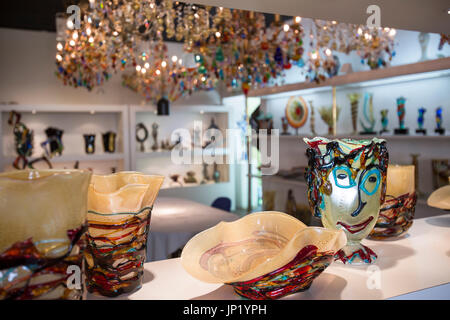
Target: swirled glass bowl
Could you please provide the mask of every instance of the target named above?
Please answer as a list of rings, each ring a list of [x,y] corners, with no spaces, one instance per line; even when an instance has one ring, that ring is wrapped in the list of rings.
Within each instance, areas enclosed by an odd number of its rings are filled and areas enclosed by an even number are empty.
[[[308,289],[313,281],[333,260],[334,254],[345,245],[347,240],[345,234],[342,230],[334,230],[317,227],[308,227],[300,221],[289,215],[280,212],[269,211],[250,214],[234,222],[223,222],[198,234],[187,243],[181,255],[181,261],[185,270],[194,277],[202,281],[212,283],[224,283],[232,286],[237,294],[246,298],[259,300],[266,299],[276,299],[300,291]]]

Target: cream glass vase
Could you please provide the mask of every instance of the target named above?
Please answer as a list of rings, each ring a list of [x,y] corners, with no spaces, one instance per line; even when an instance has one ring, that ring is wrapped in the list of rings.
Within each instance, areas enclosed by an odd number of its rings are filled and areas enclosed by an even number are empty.
[[[88,245],[85,252],[87,283],[88,291],[94,293],[112,297],[139,289],[142,283],[143,268],[146,256],[147,238],[149,230],[152,207],[164,179],[163,176],[146,175],[136,172],[122,172],[110,175],[94,175],[89,188],[87,221],[88,225]]]
[[[26,170],[3,173],[0,174],[0,299],[79,299],[83,298],[82,273],[82,250],[84,245],[83,236],[86,230],[87,194],[91,173],[87,171],[75,170]]]
[[[331,229],[341,229],[345,231],[348,241],[347,245],[336,254],[336,259],[344,263],[355,264],[372,263],[377,257],[373,251],[360,243],[363,238],[367,237],[377,221],[380,207],[384,200],[386,187],[386,174],[388,162],[388,154],[384,140],[375,138],[371,140],[357,140],[345,139],[329,140],[325,138],[317,137],[313,139],[303,139],[309,146],[307,153],[309,160],[309,165],[305,175],[308,186],[308,198],[311,209],[316,217],[320,217],[324,226]]]

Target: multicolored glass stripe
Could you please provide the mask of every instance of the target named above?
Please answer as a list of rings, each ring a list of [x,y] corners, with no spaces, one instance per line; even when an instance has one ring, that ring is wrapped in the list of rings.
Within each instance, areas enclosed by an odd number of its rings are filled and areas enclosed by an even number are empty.
[[[380,209],[379,217],[375,226],[368,238],[379,240],[395,237],[398,237],[406,233],[411,226],[413,222],[417,197],[415,192],[404,194],[398,197],[387,195],[385,200]]]
[[[254,300],[277,299],[287,295],[306,290],[311,286],[312,282],[333,261],[333,252],[317,252],[318,248],[312,245],[308,245],[301,249],[292,261],[280,268],[274,271],[248,281],[229,283],[234,289],[237,294],[243,297]]]
[[[84,235],[86,230],[86,225],[81,227],[67,232],[70,242],[69,246],[65,254],[56,258],[48,258],[43,256],[36,247],[31,238],[14,244],[0,255],[0,299],[20,300],[39,299],[67,299],[78,300],[83,298],[83,285],[79,288],[69,288],[67,282],[72,273],[67,271],[69,266],[77,266],[81,272],[82,268],[82,253],[85,243]]]
[[[112,297],[133,291],[142,285],[143,268],[146,257],[147,239],[150,223],[151,213],[152,207],[146,207],[135,213],[124,213],[102,214],[91,211],[89,213],[101,216],[122,215],[124,216],[123,220],[108,223],[106,222],[88,219],[88,245],[85,251],[87,284],[88,291],[98,293],[105,296]],[[97,232],[103,236],[93,236]]]

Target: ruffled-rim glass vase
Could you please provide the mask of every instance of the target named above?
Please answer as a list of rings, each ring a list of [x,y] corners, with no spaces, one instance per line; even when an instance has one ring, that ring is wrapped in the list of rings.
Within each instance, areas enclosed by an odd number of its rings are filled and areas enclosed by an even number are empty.
[[[88,225],[88,244],[85,254],[86,263],[87,287],[89,292],[112,297],[137,290],[141,287],[144,263],[146,258],[147,239],[149,230],[152,207],[164,179],[164,176],[147,175],[136,172],[121,172],[110,175],[93,175],[89,189],[87,221]]]

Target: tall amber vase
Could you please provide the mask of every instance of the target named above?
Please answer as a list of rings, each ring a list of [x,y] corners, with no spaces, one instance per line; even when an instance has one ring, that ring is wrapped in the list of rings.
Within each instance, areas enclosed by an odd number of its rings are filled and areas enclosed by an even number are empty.
[[[137,290],[141,287],[146,255],[147,239],[149,230],[152,207],[163,181],[164,177],[160,176],[145,175],[137,172],[121,172],[110,175],[94,175],[89,187],[88,206],[88,245],[85,253],[86,265],[87,287],[89,292],[111,297]]]

